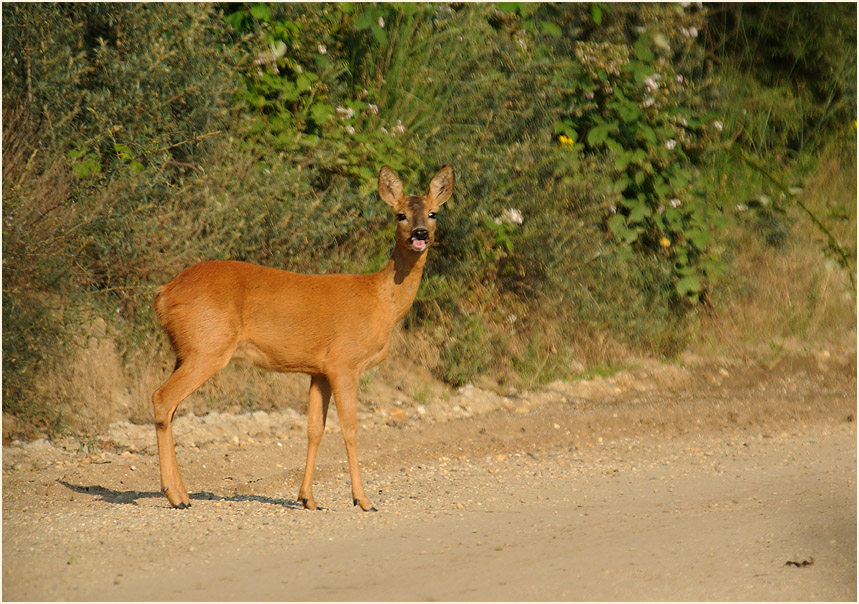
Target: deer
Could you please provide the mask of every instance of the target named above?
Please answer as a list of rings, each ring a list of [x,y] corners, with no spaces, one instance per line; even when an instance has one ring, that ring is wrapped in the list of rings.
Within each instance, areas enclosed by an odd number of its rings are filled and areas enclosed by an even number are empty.
[[[333,395],[347,457],[353,504],[365,511],[377,511],[364,490],[357,455],[357,396],[360,374],[387,358],[392,330],[411,308],[418,290],[429,248],[434,245],[437,211],[453,194],[454,172],[448,163],[432,178],[425,196],[405,196],[401,181],[389,165],[382,166],[378,178],[378,195],[392,208],[396,218],[395,243],[391,258],[379,272],[364,274],[301,274],[234,260],[208,260],[189,266],[156,292],[153,308],[176,356],[174,371],[152,396],[161,479],[161,491],[175,509],[190,508],[190,499],[180,474],[171,424],[178,405],[234,359],[242,359],[268,371],[308,374],[310,378],[307,412],[307,457],[298,499],[305,509],[319,509],[313,495],[313,476],[318,449],[326,426],[329,404]]]

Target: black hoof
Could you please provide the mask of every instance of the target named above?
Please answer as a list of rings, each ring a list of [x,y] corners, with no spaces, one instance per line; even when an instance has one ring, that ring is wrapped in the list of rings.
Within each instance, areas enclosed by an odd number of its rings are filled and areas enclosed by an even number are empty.
[[[371,508],[367,510],[363,510],[363,508],[362,507],[362,511],[371,512],[378,512],[378,511],[375,507],[371,507]],[[360,501],[356,498],[357,499],[353,499],[353,506],[358,506]]]
[[[180,502],[178,505],[174,506],[177,509],[186,509],[191,507],[190,503],[186,504],[184,502]]]

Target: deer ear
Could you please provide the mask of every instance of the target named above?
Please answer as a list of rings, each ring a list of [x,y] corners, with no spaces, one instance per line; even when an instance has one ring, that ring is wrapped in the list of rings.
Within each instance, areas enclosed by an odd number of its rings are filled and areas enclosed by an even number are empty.
[[[455,179],[453,169],[449,163],[441,168],[432,180],[429,186],[428,193],[428,197],[432,198],[438,205],[444,204],[450,197],[453,191]]]
[[[403,194],[403,189],[401,181],[389,166],[385,165],[381,168],[378,181],[378,192],[382,200],[392,207],[396,207]]]

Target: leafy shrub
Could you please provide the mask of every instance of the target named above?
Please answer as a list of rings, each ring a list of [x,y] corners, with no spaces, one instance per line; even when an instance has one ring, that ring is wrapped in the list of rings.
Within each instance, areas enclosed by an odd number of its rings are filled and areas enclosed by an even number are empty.
[[[855,91],[840,74],[855,75],[855,34],[846,8],[780,8],[767,15],[757,7],[607,4],[313,4],[254,3],[213,5],[3,4],[3,225],[4,411],[57,430],[81,420],[74,407],[84,403],[44,385],[46,374],[68,375],[74,347],[97,318],[104,319],[140,406],[172,362],[151,310],[153,289],[192,262],[212,257],[241,259],[303,272],[378,270],[389,258],[393,225],[388,210],[374,195],[380,165],[393,165],[411,193],[419,193],[442,163],[455,165],[456,194],[439,215],[438,240],[404,331],[434,348],[430,370],[453,385],[487,374],[530,384],[569,375],[576,360],[611,365],[626,349],[670,357],[683,349],[694,326],[696,300],[712,302],[722,270],[732,279],[732,245],[757,228],[773,255],[788,250],[802,229],[790,208],[807,208],[843,264],[855,263],[855,248],[843,243],[855,229],[855,212],[808,205],[799,190],[817,161],[804,151],[841,135],[855,158],[855,125],[847,137],[840,121],[854,122]],[[734,33],[756,36],[765,52],[751,57]],[[250,390],[232,393],[244,404],[267,387],[263,376]],[[773,43],[795,32],[801,46],[782,52]],[[786,27],[790,16],[805,20],[797,31]],[[772,199],[767,208],[748,201]]]

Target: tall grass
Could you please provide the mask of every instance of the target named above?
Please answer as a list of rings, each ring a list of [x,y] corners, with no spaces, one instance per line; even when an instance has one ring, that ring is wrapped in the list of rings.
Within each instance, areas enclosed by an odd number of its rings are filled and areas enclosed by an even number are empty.
[[[383,163],[393,165],[414,194],[443,163],[453,163],[457,178],[455,197],[440,212],[438,238],[414,307],[393,339],[399,365],[371,377],[404,382],[426,370],[452,386],[487,377],[519,387],[580,374],[588,367],[613,365],[630,353],[670,357],[701,341],[701,317],[720,312],[737,344],[752,349],[742,330],[764,331],[774,341],[824,342],[840,321],[856,326],[841,268],[831,269],[814,225],[761,172],[724,151],[738,148],[787,185],[804,191],[801,201],[834,235],[855,265],[855,184],[839,177],[855,173],[855,146],[837,143],[848,134],[856,94],[837,74],[856,74],[846,8],[771,7],[776,20],[751,8],[660,5],[320,4],[129,4],[3,5],[3,412],[25,426],[48,433],[91,429],[117,418],[147,419],[150,395],[173,363],[151,310],[153,290],[191,263],[208,258],[234,258],[302,272],[367,271],[380,267],[390,255],[393,221],[375,194],[375,176]],[[703,298],[711,307],[692,305],[677,294],[677,265],[653,236],[628,246],[607,227],[618,208],[621,155],[633,149],[619,128],[615,147],[586,144],[595,119],[614,120],[611,92],[593,102],[588,88],[611,53],[634,57],[639,70],[657,65],[684,78],[666,113],[683,105],[684,115],[722,125],[721,138],[689,137],[686,157],[698,200],[711,217],[709,250],[729,267]],[[196,410],[303,403],[299,382],[235,370],[185,406]],[[787,25],[806,15],[790,70],[771,41],[791,34]],[[638,90],[642,74],[618,71],[616,85]],[[804,267],[802,279],[776,278],[791,262]],[[606,51],[585,69],[579,57],[582,48]],[[754,38],[766,52],[753,57],[741,41]],[[811,67],[821,60],[831,68],[816,75]],[[658,113],[644,128],[669,123]],[[773,299],[785,287],[795,294]],[[764,303],[771,312],[752,313]]]

